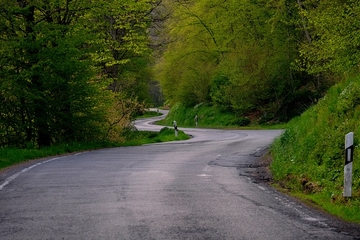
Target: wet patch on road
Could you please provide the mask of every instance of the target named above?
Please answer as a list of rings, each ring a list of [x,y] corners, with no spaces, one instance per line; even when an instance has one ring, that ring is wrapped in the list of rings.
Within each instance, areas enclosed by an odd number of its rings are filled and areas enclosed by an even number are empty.
[[[212,166],[229,167],[234,167],[238,169],[240,177],[241,176],[249,177],[252,181],[256,183],[261,182],[268,182],[272,181],[272,176],[270,172],[269,167],[271,160],[266,154],[268,153],[268,148],[260,148],[250,154],[238,153],[234,153],[230,155],[224,155],[218,156],[215,160],[211,161],[208,165]]]

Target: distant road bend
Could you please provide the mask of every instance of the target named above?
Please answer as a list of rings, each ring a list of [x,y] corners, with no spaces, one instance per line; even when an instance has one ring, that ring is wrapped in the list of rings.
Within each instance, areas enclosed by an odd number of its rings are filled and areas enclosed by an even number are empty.
[[[93,151],[38,161],[29,165],[15,167],[0,173],[0,239],[132,239],[250,239],[337,239],[356,239],[353,230],[322,214],[316,212],[279,193],[252,177],[259,167],[261,155],[265,152],[269,145],[281,132],[273,130],[258,131],[187,129],[178,124],[180,129],[193,136],[191,140],[132,147],[125,147]],[[150,120],[139,120],[135,123],[139,129],[158,129],[162,127],[150,124]]]

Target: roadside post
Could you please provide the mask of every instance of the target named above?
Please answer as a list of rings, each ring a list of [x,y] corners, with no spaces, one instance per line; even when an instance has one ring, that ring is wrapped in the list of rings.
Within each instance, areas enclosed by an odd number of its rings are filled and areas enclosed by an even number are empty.
[[[351,197],[352,195],[352,174],[353,162],[354,142],[354,134],[355,133],[351,132],[345,136],[345,156],[344,175],[344,189],[343,196],[346,197]]]
[[[195,119],[196,127],[198,127],[198,115],[195,115]]]
[[[173,123],[175,132],[175,137],[178,137],[178,132],[177,123],[174,119]]]

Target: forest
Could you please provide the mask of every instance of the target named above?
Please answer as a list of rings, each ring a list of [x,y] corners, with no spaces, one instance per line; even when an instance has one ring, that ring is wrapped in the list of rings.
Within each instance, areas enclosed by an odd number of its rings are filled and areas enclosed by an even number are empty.
[[[148,93],[152,85],[150,68],[151,52],[148,31],[151,27],[153,13],[160,2],[144,0],[135,1],[127,0],[99,0],[95,1],[81,0],[2,0],[0,6],[0,147],[42,147],[67,142],[106,141],[120,141],[121,132],[131,125],[131,115],[142,110],[150,98]]]
[[[300,114],[319,100],[331,86],[359,73],[360,47],[360,6],[356,0],[196,0],[99,0],[95,1],[81,0],[2,0],[0,7],[0,146],[24,148],[31,146],[41,147],[67,142],[80,141],[121,141],[121,133],[131,126],[132,117],[151,104],[161,104],[160,90],[169,106],[180,103],[187,107],[193,107],[202,103],[218,107],[223,111],[241,117],[247,116],[264,121],[285,122]]]
[[[172,1],[172,13],[165,23],[164,35],[168,42],[160,60],[156,64],[157,78],[160,82],[166,99],[170,105],[179,102],[188,107],[193,107],[201,103],[207,103],[220,108],[225,113],[229,112],[238,116],[247,116],[251,119],[262,120],[259,122],[285,122],[299,115],[322,98],[329,87],[359,73],[360,27],[360,7],[357,1],[350,0],[241,0],[235,1],[223,0]]]

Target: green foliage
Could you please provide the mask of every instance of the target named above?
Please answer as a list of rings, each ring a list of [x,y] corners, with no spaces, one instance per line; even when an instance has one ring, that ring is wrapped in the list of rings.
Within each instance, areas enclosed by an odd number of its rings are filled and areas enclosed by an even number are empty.
[[[136,110],[139,99],[143,101],[148,99],[147,83],[149,72],[147,64],[150,57],[147,33],[153,1],[121,1],[117,0],[105,1],[13,1],[5,0],[0,5],[0,101],[0,146],[25,147],[29,144],[39,147],[74,141],[101,141],[105,139],[114,140],[129,123],[132,115],[129,111]],[[110,89],[118,93],[113,94]]]
[[[354,168],[353,171],[353,197],[352,204],[360,206],[360,165],[355,164],[360,161],[358,136],[360,136],[360,127],[358,119],[360,115],[360,78],[358,77],[343,83],[336,85],[330,89],[327,95],[315,106],[311,108],[299,117],[294,119],[289,123],[286,132],[272,145],[273,161],[271,166],[274,178],[280,185],[293,191],[298,191],[310,194],[320,194],[324,197],[321,201],[329,203],[333,201],[337,204],[342,201],[344,152],[344,138],[347,133],[354,132],[355,136]]]
[[[359,50],[360,40],[358,33],[359,25],[360,8],[358,1],[352,0],[348,1],[335,0],[331,1],[320,1],[316,2],[310,1],[305,1],[304,6],[301,12],[307,22],[307,26],[311,31],[311,41],[301,46],[300,52],[303,58],[303,64],[307,72],[314,74],[325,73],[333,73],[349,75],[349,74],[358,73],[359,69],[360,54]]]
[[[231,103],[229,95],[229,92],[231,84],[229,78],[224,75],[219,74],[214,76],[212,81],[211,83],[210,96],[213,102],[217,105],[225,109],[226,110],[231,110]]]
[[[149,43],[148,29],[152,20],[150,15],[153,6],[157,1],[151,1],[145,0],[135,1],[114,0],[110,1],[99,1],[99,8],[94,8],[91,12],[90,18],[98,23],[95,27],[96,31],[101,33],[101,37],[100,42],[103,53],[102,55],[94,54],[93,56],[102,67],[102,72],[114,81],[110,87],[112,91],[124,93],[130,98],[136,98],[140,101],[151,102],[149,91],[150,81],[152,77],[152,73],[150,68],[151,58],[151,51],[149,47]]]
[[[136,116],[135,115],[136,119],[148,118],[153,117],[160,116],[163,114],[153,111],[145,111],[145,112],[140,114]]]
[[[103,83],[94,79],[95,72],[88,54],[92,49],[82,47],[95,36],[81,25],[73,23],[75,18],[66,15],[69,10],[63,9],[54,11],[61,6],[38,2],[17,6],[17,3],[5,5],[1,17],[6,23],[6,27],[2,29],[2,38],[0,39],[3,54],[0,59],[1,91],[0,96],[2,100],[0,126],[5,134],[0,139],[1,145],[11,145],[23,147],[26,142],[32,142],[40,146],[48,146],[55,142],[62,142],[70,140],[90,140],[99,135],[98,124],[105,120],[102,114],[103,109],[94,108],[100,104],[96,101],[102,97]],[[77,13],[82,11],[75,6],[71,5],[71,10]]]
[[[316,77],[305,73],[302,69],[292,67],[299,56],[298,45],[304,41],[303,33],[297,29],[298,23],[301,19],[298,7],[289,1],[255,1],[243,0],[239,1],[202,0],[198,1],[175,2],[169,3],[174,13],[166,23],[165,35],[169,38],[169,42],[157,66],[157,73],[166,98],[172,104],[179,102],[190,108],[204,102],[213,104],[235,114],[244,116],[256,112],[259,118],[270,120],[286,121],[297,115],[320,98],[328,85],[317,84]],[[301,93],[306,93],[306,97],[300,97]]]

